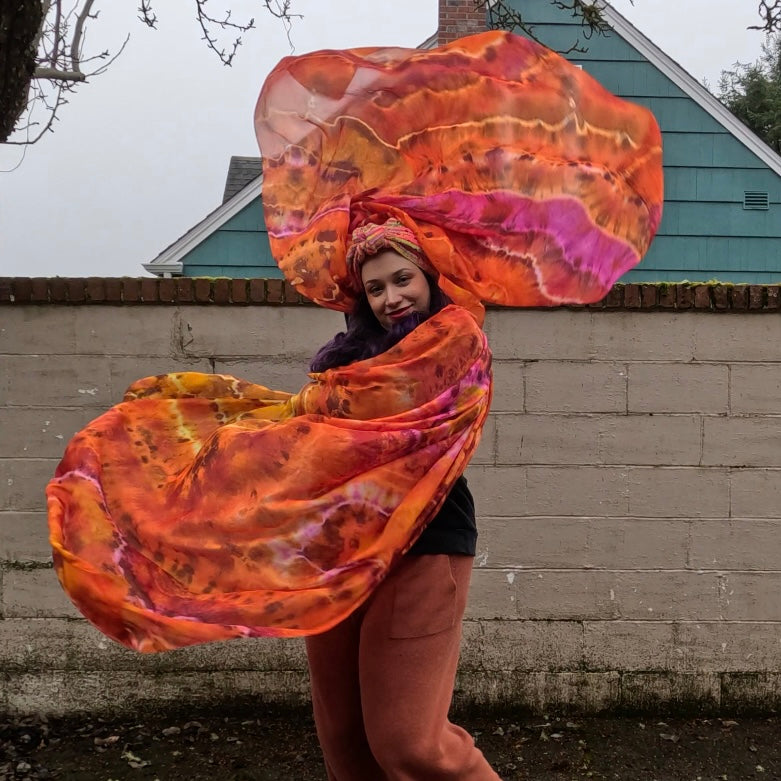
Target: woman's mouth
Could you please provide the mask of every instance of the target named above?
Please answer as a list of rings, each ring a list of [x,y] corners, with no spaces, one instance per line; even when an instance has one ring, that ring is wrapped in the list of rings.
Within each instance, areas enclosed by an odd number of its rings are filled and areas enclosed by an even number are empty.
[[[403,309],[397,310],[388,314],[388,317],[393,320],[397,320],[402,318],[408,314],[413,310],[411,304]]]

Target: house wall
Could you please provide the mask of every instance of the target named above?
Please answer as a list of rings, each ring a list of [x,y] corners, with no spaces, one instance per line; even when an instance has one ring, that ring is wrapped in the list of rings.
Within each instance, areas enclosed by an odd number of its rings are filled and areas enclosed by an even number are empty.
[[[259,189],[257,198],[251,202],[182,258],[184,277],[259,277],[271,279],[282,279],[282,275],[271,253]]]
[[[662,128],[664,145],[665,193],[664,215],[657,237],[642,262],[622,278],[622,282],[712,280],[736,283],[781,283],[781,177],[617,33],[585,37],[583,27],[570,11],[558,9],[548,0],[506,0],[506,4],[521,13],[542,43],[564,53],[575,45],[586,50],[569,52],[568,59],[582,67],[615,94],[651,108]],[[185,276],[252,276],[280,278],[281,274],[271,258],[259,198],[183,259]],[[471,0],[440,0],[438,43],[445,43],[486,28],[486,12]],[[767,211],[743,209],[745,191],[767,192],[770,206]]]
[[[576,44],[585,52],[573,51],[566,55],[613,93],[651,109],[663,131],[665,191],[664,215],[657,237],[641,264],[621,278],[623,282],[702,280],[718,280],[736,283],[781,282],[781,177],[616,32],[585,37],[580,22],[568,11],[558,9],[548,0],[507,0],[508,5],[522,12],[524,20],[534,25],[534,34],[540,42],[557,51],[566,52]],[[768,192],[770,207],[767,211],[743,209],[744,191]]]
[[[480,535],[467,616],[457,695],[459,701],[589,711],[623,708],[777,709],[781,704],[781,511],[781,417],[781,300],[778,287],[618,286],[601,304],[579,309],[489,311],[486,326],[495,361],[495,397],[481,445],[467,473],[478,506]],[[308,697],[302,643],[288,640],[242,640],[150,656],[137,656],[101,636],[76,614],[51,571],[43,491],[70,436],[120,397],[128,382],[147,374],[186,369],[230,373],[291,390],[302,385],[307,357],[343,322],[338,314],[302,304],[290,287],[260,280],[0,280],[0,627],[1,711],[16,713],[131,712],[139,708],[250,697],[288,702]]]

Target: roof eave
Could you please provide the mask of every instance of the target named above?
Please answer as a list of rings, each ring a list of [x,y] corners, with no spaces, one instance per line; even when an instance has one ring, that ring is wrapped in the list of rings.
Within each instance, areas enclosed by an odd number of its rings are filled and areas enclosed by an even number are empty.
[[[260,175],[250,182],[232,198],[218,207],[192,228],[168,247],[150,262],[142,265],[148,271],[156,275],[164,266],[166,272],[178,265],[181,271],[182,258],[249,204],[261,194],[263,177]]]
[[[166,277],[181,276],[183,271],[183,263],[179,262],[157,263],[152,262],[148,263],[142,264],[144,270],[158,277]]]

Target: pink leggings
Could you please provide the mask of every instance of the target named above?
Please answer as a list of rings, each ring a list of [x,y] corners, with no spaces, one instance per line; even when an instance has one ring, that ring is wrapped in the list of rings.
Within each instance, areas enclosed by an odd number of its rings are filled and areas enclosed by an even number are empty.
[[[468,733],[448,720],[461,637],[461,626],[473,561],[471,557],[440,555],[406,556],[361,609],[330,631],[306,639],[315,720],[329,781],[499,781],[499,776],[492,770]]]

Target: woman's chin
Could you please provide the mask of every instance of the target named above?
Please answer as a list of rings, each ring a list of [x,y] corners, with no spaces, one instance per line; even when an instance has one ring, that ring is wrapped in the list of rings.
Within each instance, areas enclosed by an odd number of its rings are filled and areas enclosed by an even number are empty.
[[[428,318],[428,314],[412,310],[400,317],[391,319],[385,327],[388,332],[400,335],[404,335],[412,330]]]

